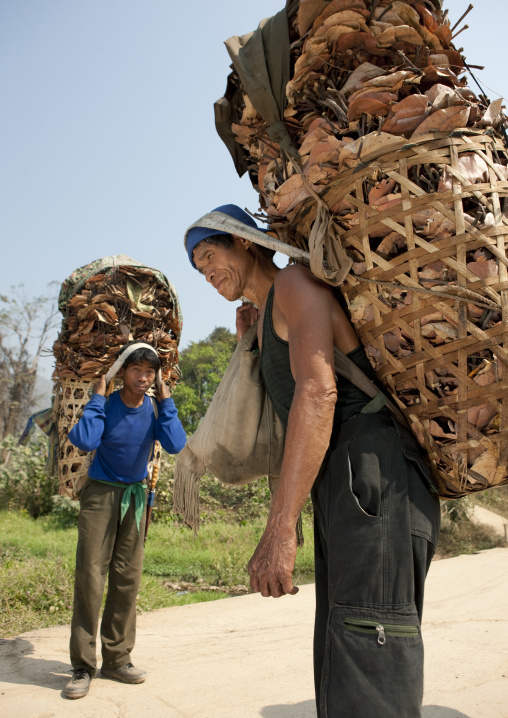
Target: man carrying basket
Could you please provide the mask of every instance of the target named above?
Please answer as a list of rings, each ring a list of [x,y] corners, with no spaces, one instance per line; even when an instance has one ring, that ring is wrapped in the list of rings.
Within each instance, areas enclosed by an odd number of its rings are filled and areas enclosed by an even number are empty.
[[[425,578],[436,546],[440,519],[439,503],[429,470],[411,433],[391,415],[382,393],[373,400],[348,379],[336,375],[334,353],[336,347],[375,383],[375,375],[351,325],[331,287],[316,279],[305,266],[295,265],[279,270],[266,250],[254,243],[261,235],[251,217],[235,205],[225,205],[194,223],[186,235],[186,247],[191,263],[222,296],[232,302],[244,297],[257,306],[245,305],[236,312],[239,337],[258,318],[258,340],[261,353],[261,372],[269,396],[287,431],[279,484],[273,498],[266,529],[249,563],[251,588],[269,598],[298,593],[292,579],[297,544],[295,526],[306,499],[311,492],[315,516],[315,560],[316,606],[314,650],[316,702],[319,718],[419,718],[423,692],[423,648],[420,629]],[[213,228],[207,220],[213,214],[221,228]]]
[[[129,659],[135,643],[136,619],[136,600],[142,572],[146,498],[144,482],[155,441],[159,441],[167,453],[179,453],[186,443],[186,437],[168,388],[160,379],[160,360],[155,348],[141,342],[132,342],[124,348],[108,376],[121,364],[118,374],[123,380],[123,387],[106,398],[106,375],[102,376],[93,387],[93,395],[85,407],[81,418],[69,433],[69,440],[81,450],[95,452],[80,499],[73,616],[71,627],[70,652],[73,674],[64,691],[67,698],[81,698],[87,694],[96,671],[96,634],[105,581],[109,577],[107,596],[101,624],[102,664],[100,675],[127,683],[142,683],[147,673],[135,668]],[[158,377],[157,402],[152,402],[146,393]]]

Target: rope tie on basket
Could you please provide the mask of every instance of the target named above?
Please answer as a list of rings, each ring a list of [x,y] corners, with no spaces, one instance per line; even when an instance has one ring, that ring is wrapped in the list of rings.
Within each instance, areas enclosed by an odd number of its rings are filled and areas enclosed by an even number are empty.
[[[108,384],[112,381],[127,359],[130,355],[139,349],[146,348],[152,351],[158,358],[158,354],[155,348],[151,345],[144,342],[136,342],[123,351],[117,358],[106,374],[106,384]],[[156,383],[158,387],[162,381],[162,376],[160,368],[157,373]]]
[[[338,286],[343,283],[351,268],[353,261],[347,254],[343,246],[334,220],[330,213],[329,207],[314,189],[295,160],[291,156],[289,159],[294,169],[301,177],[304,185],[310,194],[317,201],[317,212],[308,241],[310,257],[310,269],[314,275],[332,286]]]
[[[454,285],[449,285],[446,291],[442,291],[437,288],[426,288],[419,286],[409,286],[398,283],[381,281],[360,276],[355,276],[356,280],[363,282],[385,286],[410,292],[416,292],[460,301],[473,303],[482,308],[487,309],[499,310],[500,306],[496,303],[468,289]]]

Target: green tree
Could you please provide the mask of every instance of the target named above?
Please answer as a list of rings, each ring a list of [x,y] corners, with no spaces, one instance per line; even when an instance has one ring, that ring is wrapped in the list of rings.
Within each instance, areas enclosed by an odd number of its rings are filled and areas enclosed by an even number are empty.
[[[173,395],[179,414],[180,419],[187,433],[193,433],[204,415],[228,365],[237,343],[236,336],[225,327],[217,327],[207,338],[198,342],[192,342],[186,349],[181,352],[179,364],[183,377],[180,384],[176,388]]]

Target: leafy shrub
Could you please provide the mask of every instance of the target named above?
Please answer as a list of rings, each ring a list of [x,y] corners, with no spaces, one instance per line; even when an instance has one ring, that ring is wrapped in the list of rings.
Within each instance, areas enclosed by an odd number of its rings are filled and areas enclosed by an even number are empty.
[[[452,531],[459,525],[464,522],[470,523],[473,509],[473,504],[470,498],[467,496],[459,499],[441,501],[441,507],[442,527],[448,526],[451,531]]]
[[[173,502],[173,470],[175,458],[162,451],[161,464],[156,487],[155,497],[155,503],[152,511],[151,522],[174,523],[174,517],[172,512]]]
[[[48,450],[48,440],[44,435],[40,434],[26,446],[19,446],[15,437],[9,436],[0,443],[0,508],[12,510],[24,510],[33,518],[50,513],[53,507],[52,497],[58,492],[58,477],[49,477],[45,469]]]
[[[66,496],[57,495],[52,497],[52,502],[51,519],[56,526],[63,529],[69,528],[77,526],[80,508],[79,501],[73,500]]]

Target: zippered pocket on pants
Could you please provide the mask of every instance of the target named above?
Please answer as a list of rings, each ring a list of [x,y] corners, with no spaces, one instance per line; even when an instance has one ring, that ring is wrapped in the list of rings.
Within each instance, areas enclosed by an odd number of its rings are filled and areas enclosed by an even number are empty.
[[[330,718],[359,716],[367,718],[420,718],[423,693],[423,645],[416,607],[411,604],[388,606],[334,604],[330,610],[320,689],[320,718]]]
[[[411,637],[417,637],[419,634],[419,628],[415,625],[389,624],[384,622],[383,624],[373,621],[347,617],[343,619],[343,625],[345,629],[365,634],[377,636],[377,644],[384,645],[390,637],[396,638]]]

